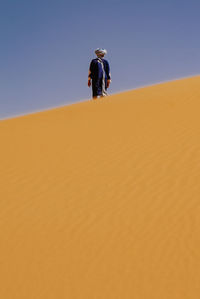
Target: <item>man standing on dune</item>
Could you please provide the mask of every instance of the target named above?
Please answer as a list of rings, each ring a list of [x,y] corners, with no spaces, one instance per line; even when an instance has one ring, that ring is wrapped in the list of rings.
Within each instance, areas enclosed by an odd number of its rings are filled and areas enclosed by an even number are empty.
[[[88,79],[88,84],[89,88],[92,84],[92,89],[93,99],[100,97],[98,96],[103,97],[107,96],[107,89],[109,86],[111,81],[110,68],[109,64],[107,60],[103,59],[107,53],[108,52],[104,49],[97,48],[99,49],[95,50],[95,54],[97,55],[97,58],[92,60],[90,64]]]

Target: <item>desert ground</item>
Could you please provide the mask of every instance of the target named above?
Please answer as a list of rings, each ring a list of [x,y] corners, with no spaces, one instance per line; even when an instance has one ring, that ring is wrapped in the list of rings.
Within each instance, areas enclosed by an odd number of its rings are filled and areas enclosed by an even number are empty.
[[[0,298],[5,299],[200,299],[200,293],[200,75],[128,91],[97,100],[90,100],[62,107],[0,121]]]

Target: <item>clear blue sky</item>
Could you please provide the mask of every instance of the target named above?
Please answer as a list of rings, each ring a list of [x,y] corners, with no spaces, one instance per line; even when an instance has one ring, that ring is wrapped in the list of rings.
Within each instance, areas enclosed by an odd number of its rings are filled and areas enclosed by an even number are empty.
[[[112,82],[110,94],[122,91],[173,79],[195,75],[200,73],[200,41],[199,37],[200,27],[200,0],[170,0],[166,1],[158,0],[119,0],[96,1],[88,0],[0,0],[0,119],[4,118],[19,115],[85,100],[91,98],[91,91],[87,86],[87,79],[89,63],[94,56],[94,50],[99,47],[107,48],[108,52],[107,58],[111,64]]]

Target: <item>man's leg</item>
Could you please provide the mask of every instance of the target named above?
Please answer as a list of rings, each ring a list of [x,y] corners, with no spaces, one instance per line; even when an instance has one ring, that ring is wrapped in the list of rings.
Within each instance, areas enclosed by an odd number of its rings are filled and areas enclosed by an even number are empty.
[[[97,92],[96,83],[95,85],[93,81],[92,90],[92,97],[94,100],[97,99],[98,93]]]

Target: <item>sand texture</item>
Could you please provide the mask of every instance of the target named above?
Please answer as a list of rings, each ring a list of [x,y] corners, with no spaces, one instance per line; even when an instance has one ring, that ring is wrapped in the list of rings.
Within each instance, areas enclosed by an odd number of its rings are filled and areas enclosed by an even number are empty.
[[[0,299],[174,299],[200,299],[200,76],[155,85],[115,95],[96,101],[91,100],[68,106],[1,121],[0,122]]]

